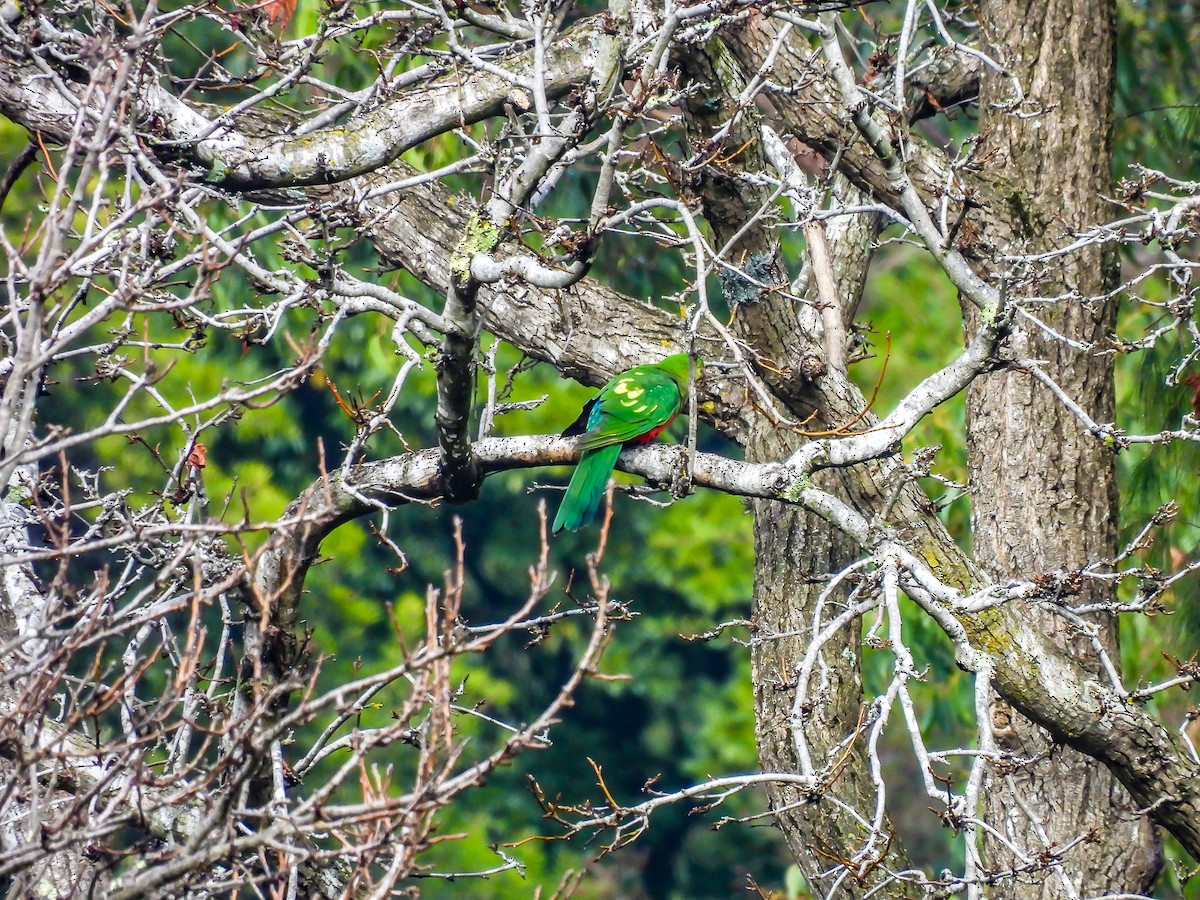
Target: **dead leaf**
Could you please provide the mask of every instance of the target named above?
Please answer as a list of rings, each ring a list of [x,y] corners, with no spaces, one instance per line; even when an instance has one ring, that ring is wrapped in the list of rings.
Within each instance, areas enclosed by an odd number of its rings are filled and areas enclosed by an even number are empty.
[[[187,458],[187,463],[197,469],[203,469],[206,465],[207,447],[202,443],[196,442],[193,447]]]
[[[1193,416],[1200,420],[1200,373],[1194,373],[1187,375],[1184,379],[1184,384],[1193,391],[1192,402],[1192,406]]]
[[[278,31],[282,33],[295,13],[296,7],[296,0],[261,0],[257,7],[266,19],[270,21]]]

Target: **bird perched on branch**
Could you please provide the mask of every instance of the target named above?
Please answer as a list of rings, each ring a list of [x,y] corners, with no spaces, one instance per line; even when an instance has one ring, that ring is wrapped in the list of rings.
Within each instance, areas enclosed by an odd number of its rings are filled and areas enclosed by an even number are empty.
[[[659,435],[677,415],[686,397],[689,377],[689,356],[685,352],[667,357],[659,363],[637,366],[611,379],[585,407],[578,419],[563,432],[564,436],[579,435],[578,446],[583,452],[571,479],[553,524],[554,534],[563,529],[575,530],[592,521],[621,450],[626,444],[647,444]]]

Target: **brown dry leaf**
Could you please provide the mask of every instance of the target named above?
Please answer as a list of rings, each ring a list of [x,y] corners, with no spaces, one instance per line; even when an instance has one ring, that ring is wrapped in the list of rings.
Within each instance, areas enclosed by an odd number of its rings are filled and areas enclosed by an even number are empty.
[[[1192,407],[1193,415],[1200,420],[1200,373],[1191,373],[1184,378],[1184,384],[1193,391],[1192,401]]]
[[[296,0],[261,0],[257,7],[261,12],[276,28],[280,33],[284,30],[296,11]]]
[[[193,447],[187,458],[188,464],[197,469],[203,469],[206,465],[207,447],[202,443],[196,442]]]

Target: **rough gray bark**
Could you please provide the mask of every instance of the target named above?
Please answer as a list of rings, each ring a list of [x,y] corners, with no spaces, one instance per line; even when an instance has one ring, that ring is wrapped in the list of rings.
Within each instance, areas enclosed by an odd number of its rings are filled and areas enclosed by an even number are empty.
[[[30,846],[39,842],[46,853],[12,878],[6,896],[11,900],[26,898],[85,898],[99,900],[109,895],[110,875],[104,863],[103,841],[79,841],[79,835],[67,829],[48,829],[37,835],[44,823],[35,806],[42,803],[64,805],[77,803],[76,799],[70,791],[54,791],[38,796],[31,802],[23,797],[8,803],[9,819],[0,826],[0,859],[16,862],[22,854],[28,857]],[[16,765],[6,760],[0,760],[0,780],[9,785],[30,786]],[[82,834],[87,832],[86,810],[82,810],[75,823]]]
[[[801,770],[792,729],[803,726],[818,760],[828,765],[828,791],[869,821],[874,792],[861,740],[845,745],[846,738],[859,735],[864,719],[859,646],[854,629],[844,630],[825,650],[831,679],[824,687],[822,702],[803,712],[803,725],[795,721],[797,665],[810,641],[814,609],[828,573],[839,571],[853,556],[855,546],[818,516],[768,501],[755,501],[755,611],[752,658],[758,752],[763,771],[794,772]],[[767,787],[776,820],[800,869],[813,889],[826,890],[830,884],[820,876],[837,860],[846,859],[868,843],[869,835],[844,807],[832,803],[819,792],[805,792],[782,784]],[[875,847],[853,865],[860,878],[853,892],[879,886],[891,872],[906,869],[903,843],[897,840]],[[765,428],[752,434],[746,449],[748,460],[769,459],[794,448],[798,440],[777,429]],[[921,896],[921,891],[913,885],[891,883],[888,896]],[[824,487],[837,479],[828,476],[819,481]]]
[[[980,5],[985,38],[1026,91],[1028,117],[1011,114],[1011,82],[990,71],[984,74],[980,105],[984,155],[992,155],[987,175],[1003,186],[1007,205],[986,211],[1007,230],[1006,253],[1035,253],[1065,245],[1075,231],[1105,217],[1104,194],[1110,192],[1114,5],[1108,0],[1060,0],[1046,4],[991,0]],[[1113,455],[1047,389],[1025,373],[1010,370],[991,374],[971,386],[968,406],[974,548],[977,561],[997,580],[1075,569],[1116,555],[1117,511]],[[1045,732],[997,697],[992,712],[997,742],[1011,756],[992,771],[985,799],[989,816],[1015,844],[1031,854],[1086,833],[1090,840],[1072,851],[1071,880],[1080,895],[1147,890],[1162,865],[1156,840],[1133,800],[1107,768],[1048,739]],[[1097,350],[1076,350],[1022,319],[1016,319],[1007,347],[1017,357],[1043,361],[1043,369],[1098,422],[1114,421],[1113,355],[1100,352],[1115,323],[1116,301],[1052,305],[1037,311],[1054,330]],[[1090,247],[1064,258],[1014,290],[1029,288],[1044,296],[1073,291],[1084,297],[1098,296],[1114,287],[1114,260],[1102,248]],[[1030,607],[1025,613],[1057,644],[1100,670],[1089,640],[1060,615]],[[997,886],[994,897],[1069,897],[1060,877],[1042,872],[1034,884],[1017,882]],[[991,866],[999,870],[1021,865],[1000,841],[987,841]],[[1114,662],[1118,662],[1116,621],[1104,615],[1094,617]],[[1084,579],[1077,599],[1090,602],[1110,595],[1110,586]]]

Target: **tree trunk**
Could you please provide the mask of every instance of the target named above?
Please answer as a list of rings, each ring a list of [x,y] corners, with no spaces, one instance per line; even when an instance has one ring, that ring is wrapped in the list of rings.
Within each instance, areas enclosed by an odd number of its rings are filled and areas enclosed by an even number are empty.
[[[1012,114],[1012,81],[989,70],[980,91],[982,158],[994,154],[988,170],[1009,208],[998,212],[1012,233],[990,236],[1007,253],[1036,253],[1069,243],[1072,230],[1104,219],[1107,212],[1101,196],[1110,189],[1114,10],[1110,0],[1056,0],[1044,5],[1011,0],[990,0],[980,9],[986,42],[1026,93],[1025,107]],[[968,430],[976,559],[998,580],[1072,570],[1116,555],[1117,511],[1113,456],[1044,386],[1026,373],[1009,369],[975,382],[968,397]],[[1047,741],[1043,732],[998,699],[991,709],[998,745],[1012,756],[990,772],[985,815],[1026,858],[992,838],[985,843],[992,869],[1027,866],[1042,851],[1088,837],[1064,853],[1074,888],[1081,895],[1146,889],[1160,866],[1157,844],[1147,821],[1111,773],[1096,761]],[[1032,309],[1053,329],[1096,350],[1075,350],[1023,318],[1016,318],[1008,349],[1019,358],[1041,360],[1045,371],[1098,422],[1114,421],[1113,356],[1099,352],[1115,321],[1115,302],[1049,304]],[[1113,261],[1095,246],[1054,261],[1012,289],[1015,296],[1097,296],[1112,287]],[[1028,876],[997,888],[993,897],[1070,897],[1061,873],[1037,864]],[[1090,641],[1059,616],[1037,608],[1028,611],[1057,643],[1100,668]],[[1107,615],[1098,623],[1104,646],[1117,664],[1117,624]],[[1084,579],[1077,601],[1104,599],[1109,588]]]
[[[902,846],[885,820],[885,834],[871,835],[859,822],[871,821],[876,795],[863,749],[866,740],[860,735],[848,745],[843,742],[862,727],[864,714],[857,628],[843,628],[825,647],[829,683],[823,684],[820,699],[802,712],[804,730],[817,769],[831,765],[831,791],[840,803],[822,797],[805,798],[793,787],[778,784],[767,789],[777,824],[815,896],[826,896],[833,885],[818,876],[843,860],[861,876],[857,883],[842,881],[852,896],[888,882],[887,897],[922,896],[920,887],[890,880],[889,873],[907,868]],[[755,501],[755,623],[752,665],[756,718],[756,738],[763,772],[801,772],[794,733],[798,666],[811,640],[815,605],[831,573],[859,555],[855,546],[814,514],[771,502]],[[797,439],[778,429],[755,429],[747,448],[747,459],[776,459],[795,447]]]
[[[856,546],[815,514],[768,501],[752,503],[755,526],[754,640],[752,658],[757,743],[763,771],[797,773],[802,770],[795,746],[797,674],[811,636],[814,609],[828,575],[858,557]],[[805,797],[794,786],[772,785],[767,790],[777,823],[802,873],[821,895],[831,887],[819,878],[834,860],[851,857],[862,887],[875,887],[906,866],[900,841],[893,841],[889,822],[874,836],[847,809],[853,809],[863,821],[871,821],[876,797],[861,739],[844,744],[859,729],[864,710],[856,628],[846,628],[825,650],[828,679],[821,701],[805,712],[803,727],[817,771],[828,765],[830,789],[841,805],[818,793]],[[744,74],[722,44],[711,40],[704,50],[679,60],[689,80],[700,88],[686,108],[692,151],[711,160],[700,171],[698,186],[715,243],[758,283],[785,287],[789,279],[775,230],[759,213],[773,201],[769,189],[750,186],[745,173],[759,175],[767,168],[758,139],[760,120],[750,112],[738,116],[737,98],[745,87]],[[765,290],[727,270],[721,276],[725,299],[738,310],[730,329],[757,356],[759,375],[768,383],[796,378],[806,356],[818,357],[822,348],[800,327],[797,305],[776,291]],[[746,457],[754,462],[784,459],[797,449],[802,440],[786,427],[773,425],[764,414],[752,417]],[[853,249],[838,257],[858,264],[843,282],[846,292],[860,296],[870,252],[859,236]],[[903,896],[903,886],[892,885],[894,896]]]

